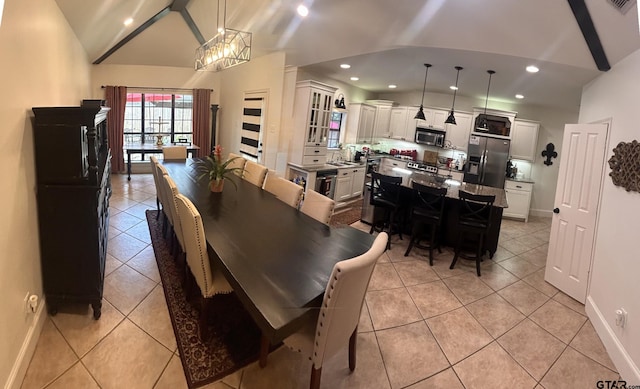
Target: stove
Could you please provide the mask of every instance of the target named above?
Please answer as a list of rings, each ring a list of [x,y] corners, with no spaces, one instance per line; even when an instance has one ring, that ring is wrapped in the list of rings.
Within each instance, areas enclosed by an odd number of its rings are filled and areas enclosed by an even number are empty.
[[[407,168],[418,171],[423,172],[429,173],[436,174],[438,173],[438,169],[437,166],[432,165],[420,162],[416,162],[412,161],[407,163]]]

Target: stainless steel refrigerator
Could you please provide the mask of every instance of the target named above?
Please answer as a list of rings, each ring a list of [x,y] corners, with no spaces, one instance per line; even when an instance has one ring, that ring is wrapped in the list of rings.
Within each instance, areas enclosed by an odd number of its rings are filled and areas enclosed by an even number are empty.
[[[504,188],[506,172],[506,165],[509,158],[510,142],[508,139],[503,139],[476,135],[472,134],[469,141],[467,163],[464,172],[464,182],[479,184],[499,188]]]

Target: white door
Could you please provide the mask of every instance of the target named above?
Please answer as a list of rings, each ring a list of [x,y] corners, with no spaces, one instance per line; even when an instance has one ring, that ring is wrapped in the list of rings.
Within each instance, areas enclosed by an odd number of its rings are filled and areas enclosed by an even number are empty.
[[[266,104],[267,94],[264,92],[244,92],[242,126],[240,134],[240,152],[244,158],[260,163],[264,164],[263,150],[264,126],[264,119],[266,116]]]
[[[556,191],[554,209],[545,275],[545,279],[566,294],[583,303],[585,302],[595,236],[595,230],[606,152],[605,148],[608,130],[607,124],[567,124],[564,131],[563,144],[560,154],[560,167]]]

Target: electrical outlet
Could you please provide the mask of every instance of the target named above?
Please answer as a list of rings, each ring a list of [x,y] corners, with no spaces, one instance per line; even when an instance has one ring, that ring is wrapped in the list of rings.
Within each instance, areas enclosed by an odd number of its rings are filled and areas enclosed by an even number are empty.
[[[623,308],[619,308],[621,309],[616,310],[616,326],[623,328],[625,327],[627,320],[627,311]]]
[[[29,291],[27,291],[25,298],[24,296],[23,305],[24,313],[30,314],[31,313],[32,313],[29,301],[30,295],[31,295]]]

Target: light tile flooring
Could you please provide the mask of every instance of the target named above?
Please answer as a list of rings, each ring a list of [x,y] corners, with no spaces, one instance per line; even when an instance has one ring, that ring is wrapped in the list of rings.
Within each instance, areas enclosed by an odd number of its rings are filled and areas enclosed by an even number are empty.
[[[322,388],[523,388],[594,387],[597,380],[618,379],[618,374],[580,304],[565,295],[543,280],[550,227],[550,220],[532,218],[529,223],[503,220],[499,251],[482,265],[482,277],[476,277],[474,263],[462,259],[454,270],[448,269],[453,253],[444,250],[429,267],[423,252],[415,250],[408,258],[403,255],[407,242],[393,237],[391,250],[384,255],[373,274],[359,326],[357,369],[349,375],[346,349],[323,365]],[[155,207],[155,189],[151,175],[134,175],[129,183],[124,175],[114,175],[107,264],[102,318],[94,322],[89,306],[63,307],[55,317],[48,317],[22,386],[26,388],[187,388],[152,250],[144,210]],[[211,388],[307,388],[311,362],[282,346],[270,355],[268,366],[262,370],[255,363],[206,387]],[[356,227],[369,229],[357,222]]]

